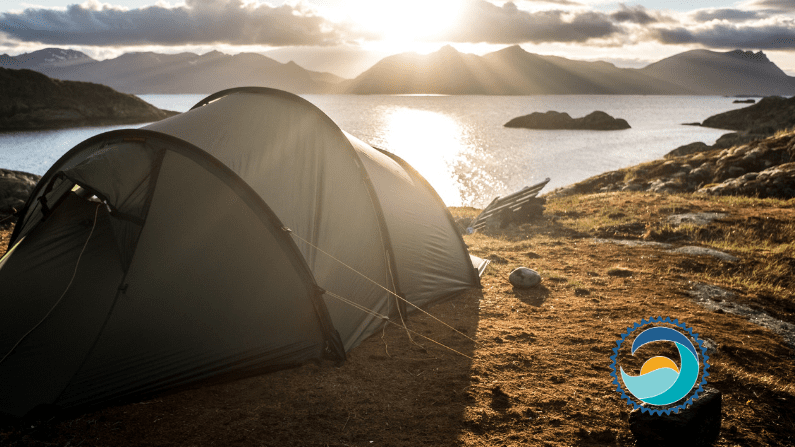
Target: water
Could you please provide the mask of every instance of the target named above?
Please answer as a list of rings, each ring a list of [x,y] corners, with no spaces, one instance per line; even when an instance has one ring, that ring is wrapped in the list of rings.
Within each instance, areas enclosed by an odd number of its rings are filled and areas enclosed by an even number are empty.
[[[448,205],[484,206],[497,195],[504,195],[550,177],[551,181],[544,191],[571,184],[600,173],[659,158],[676,147],[696,141],[711,144],[726,131],[681,125],[682,123],[699,122],[714,114],[745,106],[723,97],[679,96],[604,96],[598,95],[542,96],[406,96],[304,95],[326,113],[345,131],[371,144],[391,151],[402,157],[427,178]],[[0,167],[42,174],[64,153],[80,142],[101,132],[134,126],[117,126],[0,134]],[[626,119],[633,129],[618,131],[548,131],[506,128],[502,125],[513,117],[548,110],[566,112],[576,118],[601,109],[612,116]],[[143,99],[161,108],[185,112],[206,95],[140,95]]]

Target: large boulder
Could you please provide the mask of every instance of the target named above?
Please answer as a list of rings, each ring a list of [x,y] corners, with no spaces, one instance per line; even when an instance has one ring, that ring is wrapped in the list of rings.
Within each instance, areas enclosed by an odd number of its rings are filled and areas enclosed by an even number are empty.
[[[544,113],[536,112],[512,119],[503,126],[511,128],[521,128],[555,130],[560,130],[564,129],[573,130],[619,130],[631,128],[626,120],[613,117],[606,113],[601,111],[596,111],[582,118],[572,118],[569,114],[555,111],[549,111]]]
[[[0,218],[3,218],[18,211],[25,203],[39,180],[40,176],[23,172],[10,170],[0,169]]]

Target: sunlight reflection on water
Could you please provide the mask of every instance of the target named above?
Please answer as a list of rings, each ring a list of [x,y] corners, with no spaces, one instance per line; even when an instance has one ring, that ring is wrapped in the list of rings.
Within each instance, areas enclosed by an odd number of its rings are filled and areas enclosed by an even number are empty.
[[[372,144],[389,150],[399,155],[426,177],[446,203],[472,203],[486,200],[482,195],[490,193],[499,183],[482,167],[491,157],[480,149],[476,142],[471,128],[442,113],[401,107],[396,107],[384,114],[384,123],[372,137]]]

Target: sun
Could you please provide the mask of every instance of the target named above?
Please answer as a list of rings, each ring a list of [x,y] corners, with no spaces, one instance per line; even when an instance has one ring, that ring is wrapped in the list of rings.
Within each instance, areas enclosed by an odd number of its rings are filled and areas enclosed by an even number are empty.
[[[461,7],[462,0],[407,0],[383,2],[368,0],[355,0],[350,3],[350,16],[363,27],[383,36],[384,40],[390,41],[417,42],[439,36],[454,26],[458,18]]]

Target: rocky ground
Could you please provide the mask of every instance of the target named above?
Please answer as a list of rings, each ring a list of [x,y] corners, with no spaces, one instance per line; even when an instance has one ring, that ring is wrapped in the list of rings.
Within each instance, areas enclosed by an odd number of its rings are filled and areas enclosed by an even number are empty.
[[[84,82],[55,80],[35,71],[0,68],[0,131],[29,130],[81,126],[91,126],[140,123],[157,121],[177,113],[156,108],[135,96],[118,92],[106,86]]]
[[[615,171],[604,173],[573,185],[553,191],[550,196],[616,191],[644,191],[668,193],[697,192],[712,195],[738,195],[760,197],[795,198],[795,115],[795,98],[769,97],[752,106],[712,116],[699,125],[739,131],[722,136],[713,146],[698,141],[673,150],[662,159]]]
[[[722,427],[716,446],[792,445],[795,441],[795,352],[791,343],[795,318],[795,208],[792,201],[625,192],[573,196],[547,200],[544,217],[523,224],[491,229],[463,237],[473,253],[492,260],[483,278],[483,289],[428,308],[431,314],[467,335],[462,337],[424,314],[414,313],[407,326],[427,338],[409,335],[400,326],[390,325],[354,349],[341,367],[320,363],[237,381],[200,387],[139,402],[103,408],[70,417],[0,426],[0,445],[17,446],[237,445],[398,446],[508,446],[635,445],[628,421],[631,408],[616,392],[610,374],[612,348],[626,328],[646,317],[678,317],[709,343],[709,385],[723,392]],[[530,267],[542,274],[542,284],[529,290],[513,289],[506,278],[518,266]],[[460,219],[473,218],[475,209],[452,209]]]

